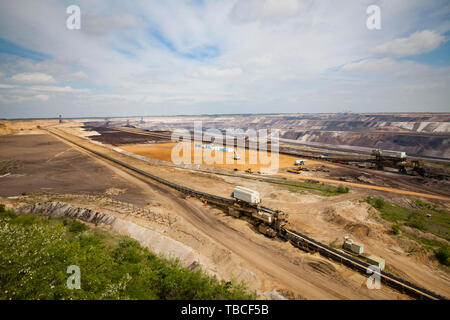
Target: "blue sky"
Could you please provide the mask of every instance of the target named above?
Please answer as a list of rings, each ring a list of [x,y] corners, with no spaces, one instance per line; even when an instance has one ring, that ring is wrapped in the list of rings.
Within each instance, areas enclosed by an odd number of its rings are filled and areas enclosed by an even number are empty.
[[[31,117],[52,117],[62,114],[67,117],[102,116],[241,113],[381,112],[449,112],[450,90],[450,1],[370,0],[317,1],[307,0],[101,1],[29,1],[19,0],[0,2],[0,118]],[[67,8],[72,3],[81,8],[81,30],[66,29]],[[368,5],[379,5],[381,16],[381,30],[369,30],[366,26]]]

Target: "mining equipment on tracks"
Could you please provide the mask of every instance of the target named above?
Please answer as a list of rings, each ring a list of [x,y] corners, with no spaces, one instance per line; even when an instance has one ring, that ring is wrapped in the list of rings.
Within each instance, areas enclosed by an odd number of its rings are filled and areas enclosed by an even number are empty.
[[[260,198],[258,192],[244,187],[236,186],[233,191],[232,196],[235,200],[233,204],[228,209],[228,213],[236,218],[245,217],[262,233],[269,237],[276,237],[281,230],[286,224],[288,215],[285,213],[278,210],[273,210],[260,205]]]

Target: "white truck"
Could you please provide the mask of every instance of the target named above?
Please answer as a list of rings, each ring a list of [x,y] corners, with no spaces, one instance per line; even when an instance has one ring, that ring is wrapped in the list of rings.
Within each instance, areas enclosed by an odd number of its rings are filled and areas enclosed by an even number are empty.
[[[306,164],[306,160],[295,160],[295,165],[299,166],[300,165],[305,165]]]
[[[252,204],[259,204],[260,202],[260,196],[259,192],[240,186],[236,186],[233,191],[232,197],[238,200],[246,202]]]

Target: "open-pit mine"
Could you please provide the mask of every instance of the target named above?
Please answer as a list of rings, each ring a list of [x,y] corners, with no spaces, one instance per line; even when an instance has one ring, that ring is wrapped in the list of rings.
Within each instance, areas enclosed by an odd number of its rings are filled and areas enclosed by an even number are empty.
[[[450,295],[450,272],[448,261],[437,254],[449,249],[450,233],[450,114],[325,114],[194,116],[0,121],[0,195],[2,203],[22,214],[36,213],[56,217],[67,216],[133,238],[153,252],[180,260],[181,265],[191,270],[200,269],[220,279],[242,281],[262,299],[448,299]],[[238,128],[242,131],[268,129],[279,133],[279,140],[270,139],[264,149],[247,136],[238,144],[239,136],[233,136],[229,146],[211,136],[210,129],[225,133],[228,128]],[[374,287],[369,282],[371,274],[380,280],[380,286]],[[187,152],[175,154],[185,161],[174,160],[174,147]],[[194,123],[201,121],[203,130],[196,135]],[[182,140],[176,133],[178,129],[188,133]],[[263,159],[277,162],[268,165]]]

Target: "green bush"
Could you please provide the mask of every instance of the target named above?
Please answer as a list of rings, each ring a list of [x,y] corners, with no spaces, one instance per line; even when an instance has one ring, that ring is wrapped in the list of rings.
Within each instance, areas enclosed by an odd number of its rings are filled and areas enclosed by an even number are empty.
[[[0,216],[0,218],[8,218],[12,219],[18,216],[17,215],[13,210],[5,210],[5,209],[4,205],[1,205]]]
[[[339,193],[347,193],[349,192],[349,188],[345,186],[341,185],[338,186],[336,191]]]
[[[76,220],[73,220],[69,225],[69,226],[68,230],[73,233],[80,233],[87,230],[88,228],[86,225]]]
[[[400,224],[396,223],[392,225],[392,232],[393,234],[398,235],[400,232]]]
[[[436,251],[435,256],[440,263],[445,265],[448,266],[450,265],[450,258],[449,260],[450,254],[450,246],[446,245],[443,245]]]
[[[412,212],[412,213],[408,215],[407,225],[414,228],[424,231],[427,230],[427,225],[426,218],[422,213],[416,212]]]
[[[379,198],[375,198],[374,204],[373,206],[377,209],[382,209],[386,204],[387,203],[383,200],[385,199]]]
[[[6,212],[5,211],[5,205],[4,204],[0,204],[0,213]]]

